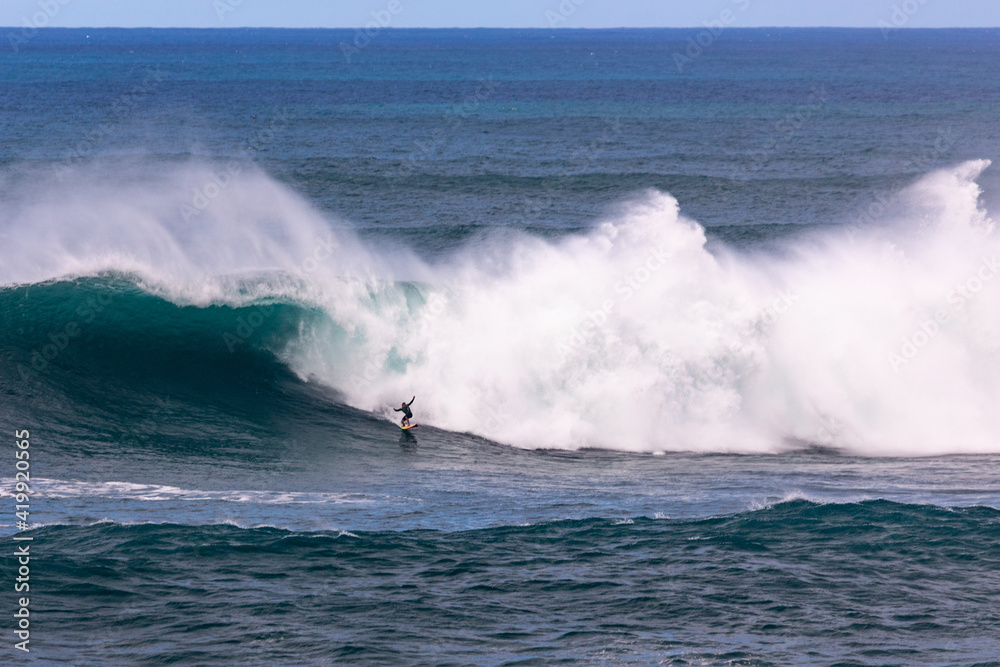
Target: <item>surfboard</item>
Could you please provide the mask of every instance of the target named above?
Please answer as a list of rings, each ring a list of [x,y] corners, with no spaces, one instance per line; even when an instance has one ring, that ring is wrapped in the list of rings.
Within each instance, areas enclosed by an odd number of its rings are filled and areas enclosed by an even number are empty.
[[[409,426],[401,426],[400,428],[403,430],[411,430],[409,429],[415,428],[419,426],[419,424],[413,424]]]

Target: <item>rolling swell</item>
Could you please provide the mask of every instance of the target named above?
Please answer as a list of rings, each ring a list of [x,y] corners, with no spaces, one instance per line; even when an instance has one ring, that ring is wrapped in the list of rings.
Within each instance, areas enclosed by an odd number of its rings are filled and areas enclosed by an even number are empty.
[[[1000,618],[990,600],[1000,593],[1000,511],[983,507],[956,509],[880,501],[829,505],[796,499],[760,510],[699,520],[637,519],[630,521],[590,519],[456,532],[425,530],[346,533],[296,533],[275,528],[241,529],[231,526],[126,525],[48,526],[34,533],[51,554],[39,584],[39,603],[51,609],[39,622],[39,631],[87,665],[142,649],[165,663],[232,659],[304,663],[324,661],[425,663],[565,659],[596,661],[743,661],[747,664],[828,664],[832,661],[867,664],[904,659],[909,664],[987,661],[1000,650],[993,631]]]

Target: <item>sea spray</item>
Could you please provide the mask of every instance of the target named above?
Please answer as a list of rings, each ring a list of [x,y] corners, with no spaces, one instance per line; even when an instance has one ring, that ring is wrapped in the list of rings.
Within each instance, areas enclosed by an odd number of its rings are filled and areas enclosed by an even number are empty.
[[[522,447],[572,448],[597,447],[636,451],[768,451],[813,444],[868,454],[911,455],[997,450],[1000,326],[997,283],[980,275],[1000,250],[975,180],[989,162],[974,161],[929,174],[901,193],[890,215],[863,233],[792,237],[777,255],[707,246],[705,228],[680,214],[677,200],[663,192],[646,192],[585,233],[545,240],[528,234],[485,235],[432,264],[401,248],[367,246],[297,195],[258,170],[238,174],[194,226],[179,216],[177,206],[213,169],[212,165],[181,165],[170,170],[136,169],[109,186],[99,165],[82,166],[57,199],[22,196],[8,178],[1,281],[11,286],[111,272],[179,305],[267,308],[272,304],[292,303],[316,316],[297,315],[293,328],[268,322],[268,336],[257,336],[263,322],[232,325],[230,355],[246,340],[267,348],[302,380],[326,385],[351,406],[386,415],[401,395],[419,394],[421,422]],[[885,361],[909,338],[915,350],[902,365]],[[959,309],[950,302],[974,276],[978,281]],[[934,319],[940,310],[951,308],[946,323]]]

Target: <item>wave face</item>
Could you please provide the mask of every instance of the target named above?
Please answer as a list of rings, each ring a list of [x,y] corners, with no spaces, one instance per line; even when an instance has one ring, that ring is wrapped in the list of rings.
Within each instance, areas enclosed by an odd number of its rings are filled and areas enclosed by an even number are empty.
[[[953,509],[877,501],[826,505],[797,500],[754,511],[698,520],[636,518],[629,521],[594,519],[461,531],[292,532],[273,528],[242,529],[224,525],[180,526],[172,524],[49,526],[35,531],[36,543],[45,544],[47,559],[36,605],[48,610],[37,623],[49,657],[72,655],[73,664],[99,664],[169,647],[171,660],[182,662],[387,662],[412,664],[564,658],[588,663],[660,661],[773,664],[870,664],[903,659],[907,664],[986,663],[1000,650],[995,633],[1000,614],[988,601],[1000,593],[1000,512],[987,508]],[[243,592],[235,602],[228,593],[235,588]]]
[[[883,205],[878,224],[797,235],[770,252],[708,247],[705,229],[680,214],[676,199],[650,191],[586,233],[553,239],[510,233],[483,236],[446,258],[429,263],[402,248],[363,243],[343,225],[318,212],[297,194],[259,171],[203,164],[109,171],[94,164],[63,175],[59,200],[35,200],[22,178],[0,178],[3,201],[0,307],[5,347],[2,380],[10,389],[29,375],[51,384],[80,364],[109,376],[132,372],[151,382],[172,374],[175,381],[245,383],[249,377],[288,375],[331,388],[350,406],[392,417],[390,406],[417,393],[417,421],[525,448],[608,448],[633,451],[769,451],[814,444],[872,456],[1000,451],[1000,334],[999,245],[975,179],[990,163],[978,160],[928,175]]]

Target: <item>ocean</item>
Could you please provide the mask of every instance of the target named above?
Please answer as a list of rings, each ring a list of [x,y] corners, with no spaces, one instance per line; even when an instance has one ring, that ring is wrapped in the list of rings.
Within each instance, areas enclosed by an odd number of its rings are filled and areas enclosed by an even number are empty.
[[[1000,242],[990,213],[999,209],[1000,30],[691,29],[686,30],[182,30],[48,29],[1,42],[0,76],[0,428],[5,438],[2,485],[4,664],[145,665],[509,664],[1000,665],[1000,278]],[[413,397],[415,430],[401,432],[394,408]]]

